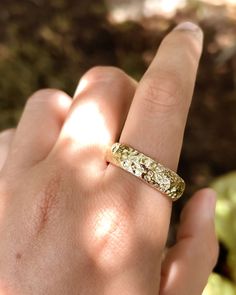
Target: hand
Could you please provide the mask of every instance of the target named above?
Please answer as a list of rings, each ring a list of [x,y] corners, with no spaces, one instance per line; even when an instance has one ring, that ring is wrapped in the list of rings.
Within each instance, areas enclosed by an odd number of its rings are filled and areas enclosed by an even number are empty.
[[[3,165],[0,175],[1,214],[0,218],[0,293],[4,295],[68,295],[101,295],[134,295],[154,294],[171,295],[200,295],[216,261],[218,248],[214,230],[214,217],[215,195],[211,190],[206,189],[197,193],[187,205],[183,212],[177,238],[177,243],[163,255],[170,221],[171,203],[168,198],[125,171],[106,162],[105,157],[106,146],[117,141],[127,143],[172,169],[176,169],[182,144],[183,133],[194,85],[197,68],[202,48],[202,31],[191,23],[184,23],[168,35],[162,43],[155,58],[139,84],[118,69],[109,67],[97,67],[87,72],[81,80],[73,100],[66,94],[58,90],[41,90],[32,95],[28,101],[16,131],[1,136],[0,141]]]

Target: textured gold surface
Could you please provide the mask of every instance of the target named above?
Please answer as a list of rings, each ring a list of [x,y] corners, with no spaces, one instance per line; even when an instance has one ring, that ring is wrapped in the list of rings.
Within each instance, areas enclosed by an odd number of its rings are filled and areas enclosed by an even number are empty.
[[[184,180],[180,177],[173,171],[167,168],[166,168],[149,157],[127,145],[119,143],[114,143],[109,150],[107,156],[107,160],[112,163],[120,167],[136,176],[161,192],[165,194],[170,197],[172,201],[177,200],[183,193],[185,188],[185,184]]]

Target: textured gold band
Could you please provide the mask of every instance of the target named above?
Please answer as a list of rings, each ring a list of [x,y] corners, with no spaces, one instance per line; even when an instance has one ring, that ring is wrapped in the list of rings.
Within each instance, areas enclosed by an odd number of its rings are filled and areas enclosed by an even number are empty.
[[[167,168],[166,168],[149,157],[127,145],[119,143],[114,143],[108,150],[106,159],[113,164],[124,169],[147,183],[159,191],[165,194],[170,197],[173,202],[182,196],[185,188],[185,184],[184,180],[180,177],[173,171]]]

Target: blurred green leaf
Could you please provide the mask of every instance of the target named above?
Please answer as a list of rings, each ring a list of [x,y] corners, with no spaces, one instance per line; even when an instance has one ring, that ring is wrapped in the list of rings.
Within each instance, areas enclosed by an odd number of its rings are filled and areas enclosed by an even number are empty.
[[[208,283],[202,294],[203,295],[236,295],[236,287],[228,280],[217,274],[213,273],[214,274],[211,274],[208,280]]]
[[[217,194],[216,215],[216,230],[219,240],[225,245],[228,250],[228,255],[227,262],[229,267],[231,271],[231,275],[236,283],[236,172],[233,172],[219,178],[211,184],[212,188],[216,190]]]

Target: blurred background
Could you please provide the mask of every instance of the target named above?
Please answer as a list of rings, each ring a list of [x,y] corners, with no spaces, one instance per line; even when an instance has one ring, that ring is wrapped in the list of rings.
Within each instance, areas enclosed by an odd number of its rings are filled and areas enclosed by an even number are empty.
[[[185,136],[179,171],[187,183],[186,197],[181,199],[174,207],[172,232],[177,224],[180,210],[192,192],[199,188],[210,185],[218,187],[220,182],[222,200],[226,200],[231,214],[227,226],[233,228],[228,235],[236,234],[236,221],[232,221],[233,215],[236,220],[236,176],[232,174],[219,177],[236,169],[236,153],[235,149],[236,137],[236,0],[205,0],[201,1],[189,0],[85,0],[1,0],[0,7],[0,130],[16,125],[26,100],[37,89],[46,87],[59,88],[72,95],[79,79],[86,70],[95,65],[112,65],[120,67],[136,79],[140,79],[155,53],[163,37],[178,23],[184,20],[191,20],[200,24],[205,33],[204,49],[198,74],[196,87]],[[232,274],[232,265],[228,262],[229,246],[218,230],[218,234],[221,241],[221,254],[215,271],[231,282],[236,282],[236,275]],[[222,208],[225,204],[220,207],[218,216],[221,224],[225,213]],[[232,187],[230,197],[227,195],[229,191],[228,176]]]

